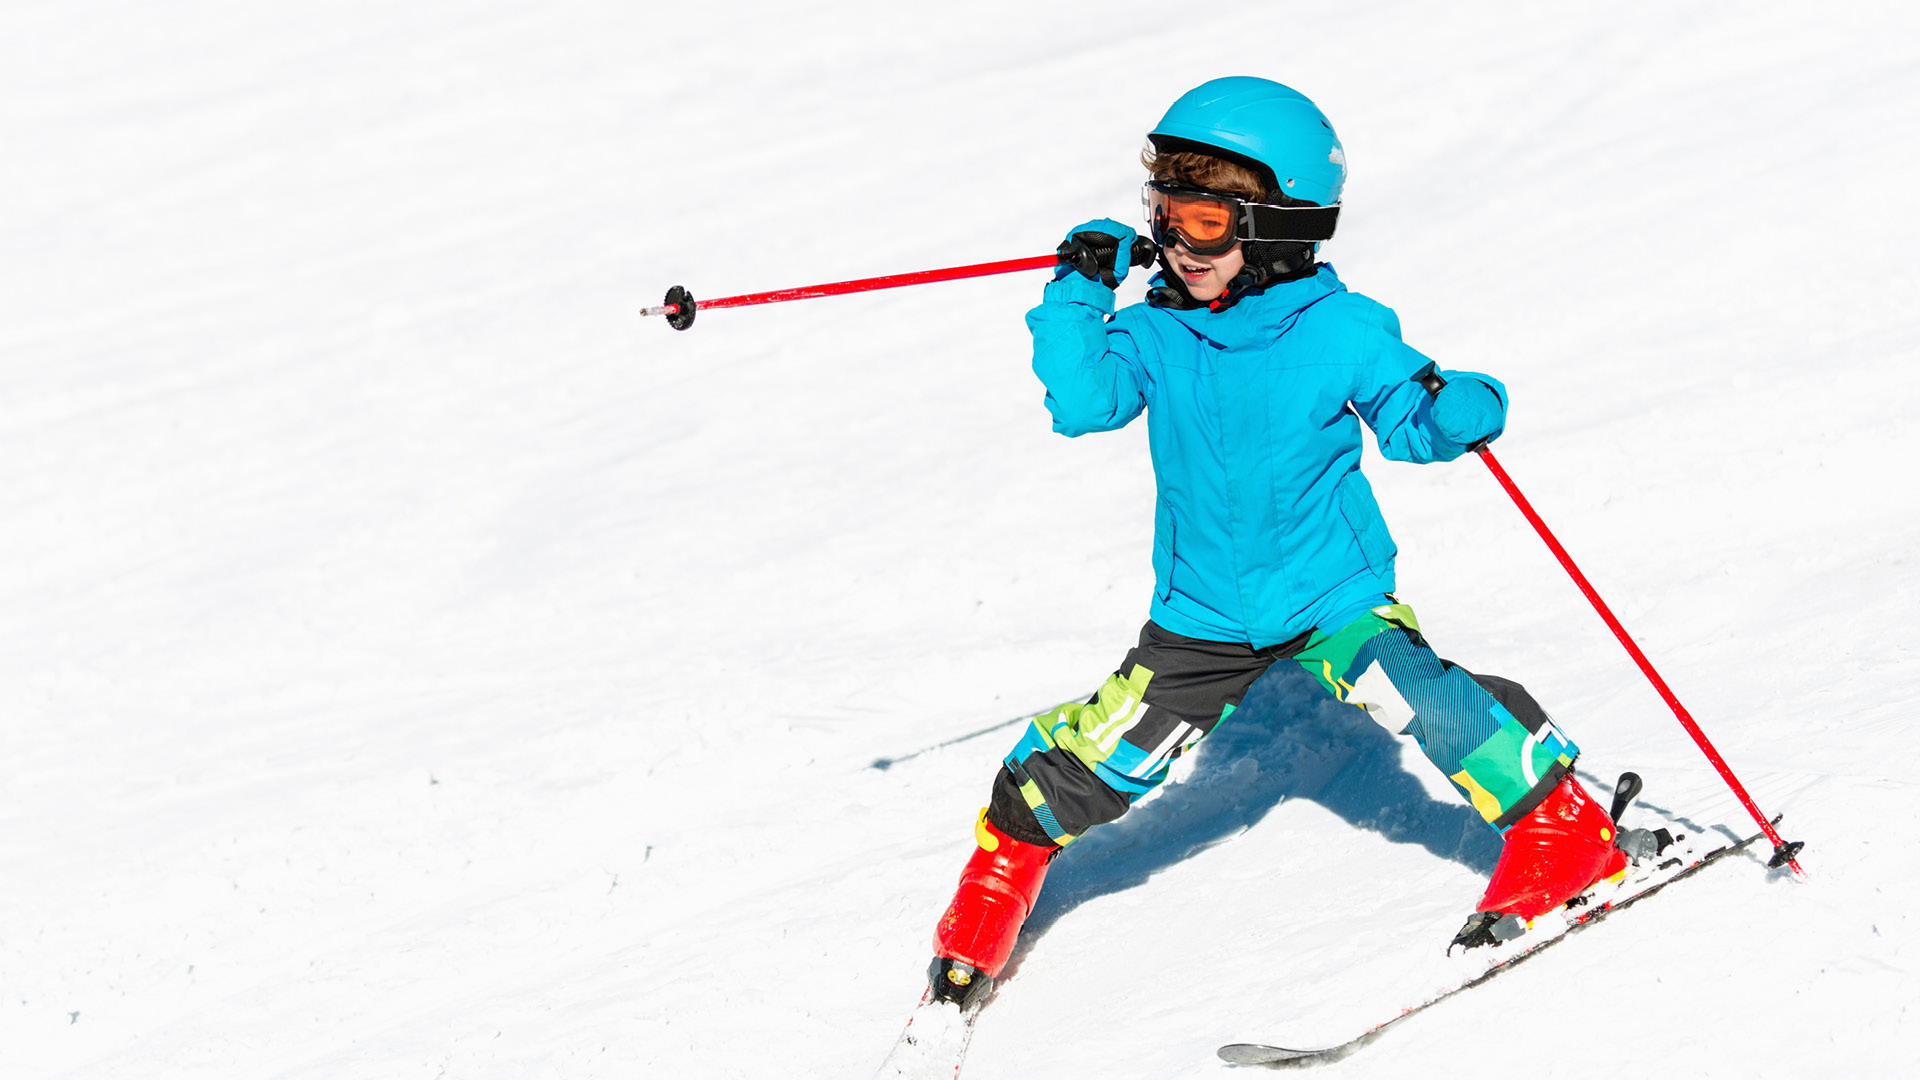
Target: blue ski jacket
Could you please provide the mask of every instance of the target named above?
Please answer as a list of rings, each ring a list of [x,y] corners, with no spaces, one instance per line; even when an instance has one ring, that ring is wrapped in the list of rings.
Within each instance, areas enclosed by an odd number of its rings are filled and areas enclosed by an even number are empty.
[[[1433,424],[1430,395],[1413,378],[1430,360],[1401,341],[1398,319],[1389,308],[1345,288],[1331,266],[1322,265],[1316,275],[1252,292],[1225,310],[1178,310],[1141,302],[1113,314],[1114,291],[1074,273],[1047,286],[1043,303],[1026,316],[1034,341],[1033,368],[1043,383],[1054,430],[1068,436],[1121,428],[1145,411],[1158,490],[1153,553],[1156,587],[1150,618],[1168,631],[1204,639],[1272,646],[1312,629],[1336,630],[1393,592],[1396,547],[1361,469],[1361,421],[1373,430],[1385,458],[1417,462],[1448,461],[1466,452]],[[1485,380],[1505,401],[1505,389],[1489,377]]]

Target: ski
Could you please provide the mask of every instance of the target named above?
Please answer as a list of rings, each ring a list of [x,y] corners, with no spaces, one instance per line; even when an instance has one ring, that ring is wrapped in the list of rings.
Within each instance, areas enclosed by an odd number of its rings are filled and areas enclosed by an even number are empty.
[[[1383,1022],[1342,1043],[1317,1049],[1297,1049],[1254,1043],[1233,1043],[1218,1048],[1219,1058],[1231,1064],[1276,1066],[1322,1064],[1340,1060],[1372,1041],[1396,1023],[1488,981],[1610,915],[1655,894],[1676,881],[1689,877],[1715,862],[1747,849],[1767,834],[1763,831],[1699,855],[1681,859],[1676,872],[1673,862],[1663,861],[1654,873],[1642,879],[1636,890],[1625,896],[1565,909],[1565,926],[1547,932],[1545,936],[1529,944],[1523,935],[1518,951],[1493,964],[1490,968]],[[1527,936],[1537,936],[1537,931],[1529,931]]]
[[[972,1035],[979,1008],[978,1004],[964,1010],[954,1002],[934,1000],[929,989],[911,1015],[901,1035],[876,1074],[876,1080],[953,1080],[959,1075]]]

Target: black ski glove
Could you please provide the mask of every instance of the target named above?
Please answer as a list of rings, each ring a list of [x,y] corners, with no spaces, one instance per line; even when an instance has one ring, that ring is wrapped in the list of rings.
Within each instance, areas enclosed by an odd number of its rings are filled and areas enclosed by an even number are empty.
[[[1109,219],[1099,219],[1077,227],[1057,249],[1059,264],[1054,280],[1058,280],[1074,270],[1091,280],[1097,280],[1111,289],[1116,287],[1132,266],[1151,266],[1158,258],[1158,247],[1150,240],[1138,236],[1131,228]],[[1129,254],[1123,263],[1117,256],[1124,245]]]

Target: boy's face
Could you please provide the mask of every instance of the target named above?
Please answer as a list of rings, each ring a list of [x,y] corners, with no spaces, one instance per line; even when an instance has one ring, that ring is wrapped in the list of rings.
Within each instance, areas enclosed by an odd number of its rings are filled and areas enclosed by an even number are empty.
[[[1210,256],[1196,255],[1175,237],[1167,250],[1169,263],[1180,276],[1188,292],[1196,301],[1207,302],[1218,298],[1244,266],[1244,256],[1241,246],[1237,244],[1227,253]]]

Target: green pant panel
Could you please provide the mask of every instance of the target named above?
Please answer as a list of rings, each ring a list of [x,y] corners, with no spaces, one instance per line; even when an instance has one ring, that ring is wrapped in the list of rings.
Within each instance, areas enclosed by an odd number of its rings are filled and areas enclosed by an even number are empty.
[[[1424,641],[1411,608],[1389,600],[1331,634],[1315,631],[1285,645],[1259,651],[1243,643],[1212,642],[1175,635],[1149,622],[1128,658],[1089,701],[1067,703],[1036,718],[1027,726],[996,780],[989,816],[1001,831],[1031,843],[1066,845],[1094,825],[1119,818],[1134,801],[1164,781],[1169,766],[1232,713],[1254,681],[1279,659],[1292,659],[1336,699],[1355,706],[1394,735],[1410,735],[1480,816],[1501,831],[1534,806],[1571,767],[1578,751],[1523,688],[1506,680],[1475,675],[1438,657]]]

